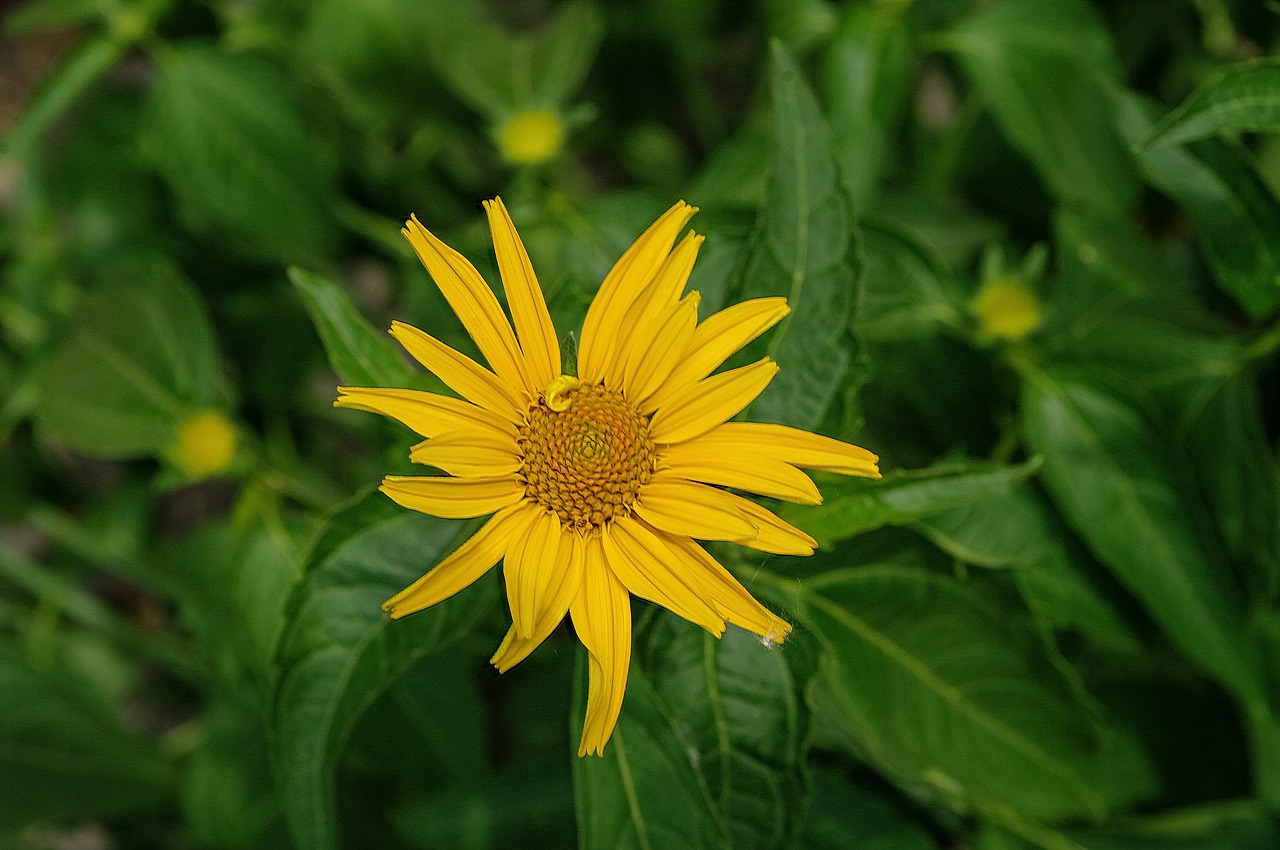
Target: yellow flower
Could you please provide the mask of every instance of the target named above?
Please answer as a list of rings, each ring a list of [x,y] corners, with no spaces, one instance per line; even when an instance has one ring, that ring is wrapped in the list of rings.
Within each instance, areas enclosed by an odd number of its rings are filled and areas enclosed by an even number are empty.
[[[491,661],[503,673],[530,654],[568,614],[590,657],[588,702],[579,754],[601,753],[615,726],[623,700],[631,652],[630,594],[653,601],[720,637],[728,621],[776,643],[792,628],[757,602],[696,540],[730,540],[767,553],[811,555],[816,541],[752,501],[721,488],[730,487],[796,503],[818,504],[822,497],[802,468],[878,478],[877,457],[865,449],[787,426],[727,421],[760,395],[779,368],[770,358],[713,375],[726,359],[788,314],[785,298],[751,299],[697,322],[698,292],[682,294],[703,237],[691,233],[672,247],[696,209],[681,202],[672,207],[623,254],[601,285],[584,319],[576,375],[562,375],[558,339],[526,252],[502,202],[498,198],[485,204],[514,330],[494,294],[471,264],[411,218],[403,232],[488,362],[488,369],[412,326],[394,322],[391,332],[413,356],[462,398],[402,389],[341,388],[336,405],[393,416],[426,439],[412,448],[410,459],[442,470],[446,476],[387,476],[381,490],[401,505],[434,516],[461,518],[493,515],[479,531],[424,576],[383,604],[397,618],[433,605],[472,583],[501,560],[513,624]]]
[[[194,477],[203,477],[220,473],[228,467],[234,458],[237,440],[233,424],[218,411],[207,410],[195,414],[186,419],[180,427],[178,437],[170,451],[174,463],[187,474]]]
[[[1040,305],[1034,293],[1019,281],[1005,278],[996,278],[984,284],[973,301],[972,309],[979,322],[981,330],[985,335],[1011,340],[1019,340],[1038,328],[1042,320]]]
[[[564,128],[558,117],[552,112],[545,110],[528,110],[514,114],[497,130],[497,142],[500,152],[507,161],[519,165],[534,165],[545,161],[558,154],[564,138]]]

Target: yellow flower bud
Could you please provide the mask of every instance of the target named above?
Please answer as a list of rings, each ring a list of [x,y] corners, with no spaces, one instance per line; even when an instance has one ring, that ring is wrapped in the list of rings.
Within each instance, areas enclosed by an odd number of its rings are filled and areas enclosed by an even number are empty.
[[[1019,281],[1006,278],[996,278],[984,284],[973,301],[971,307],[979,322],[981,330],[985,335],[1010,340],[1020,340],[1040,326],[1042,319],[1041,307],[1034,293]]]
[[[212,410],[206,410],[192,415],[181,424],[177,440],[171,449],[171,456],[176,465],[184,472],[193,477],[205,477],[225,471],[235,457],[237,438],[234,426],[222,413]]]
[[[564,128],[559,118],[552,112],[545,110],[527,110],[515,114],[500,127],[497,134],[497,143],[502,156],[508,161],[517,165],[533,165],[546,161],[558,153],[564,140]]]

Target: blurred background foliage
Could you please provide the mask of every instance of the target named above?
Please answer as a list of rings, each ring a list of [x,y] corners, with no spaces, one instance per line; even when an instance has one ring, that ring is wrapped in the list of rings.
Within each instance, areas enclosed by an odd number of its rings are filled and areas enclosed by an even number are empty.
[[[25,848],[641,847],[1174,850],[1280,847],[1280,515],[1276,460],[1280,277],[1280,6],[1260,0],[765,0],[633,0],[623,3],[450,0],[38,0],[8,5],[0,49],[0,847]],[[500,680],[485,663],[507,619],[495,576],[432,610],[392,625],[377,606],[453,547],[470,526],[407,513],[369,490],[385,471],[406,471],[406,434],[374,417],[331,409],[336,383],[434,387],[380,333],[394,316],[475,351],[396,231],[411,211],[497,279],[478,201],[501,193],[513,211],[561,330],[576,327],[604,271],[643,226],[680,196],[703,208],[694,226],[709,236],[693,279],[707,312],[742,296],[789,294],[795,315],[763,342],[784,369],[752,414],[854,440],[881,453],[884,482],[823,482],[827,503],[786,513],[824,544],[815,558],[762,558],[716,549],[752,590],[797,624],[795,639],[770,652],[734,629],[720,642],[641,602],[623,721],[604,759],[574,759],[585,671],[566,633]]]

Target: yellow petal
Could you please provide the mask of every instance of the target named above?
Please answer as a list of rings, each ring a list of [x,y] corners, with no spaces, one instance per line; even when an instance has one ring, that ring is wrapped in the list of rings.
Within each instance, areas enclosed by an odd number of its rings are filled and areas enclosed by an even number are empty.
[[[660,605],[717,636],[723,633],[724,623],[677,566],[671,548],[665,544],[671,537],[651,531],[632,518],[623,517],[602,528],[601,535],[605,559],[617,577],[632,594]]]
[[[716,491],[733,504],[757,526],[758,534],[750,540],[737,541],[748,547],[773,554],[805,556],[812,555],[818,543],[807,533],[787,523],[765,508],[747,499],[726,491]]]
[[[335,407],[363,410],[394,418],[424,437],[435,437],[443,433],[479,427],[515,436],[516,430],[511,422],[487,410],[460,399],[422,391],[401,389],[338,387],[339,396],[334,402]]]
[[[505,553],[511,536],[518,533],[529,517],[525,506],[516,505],[498,512],[462,545],[416,581],[386,601],[382,607],[394,618],[399,618],[438,603],[470,585],[497,563]]]
[[[690,441],[663,448],[659,454],[660,469],[668,470],[672,475],[706,483],[746,490],[765,496],[803,504],[821,504],[821,494],[808,476],[794,466],[767,456],[752,456],[721,450],[717,447],[705,445],[701,437]]]
[[[514,624],[509,630],[491,660],[500,673],[504,673],[524,659],[553,632],[563,619],[569,607],[581,588],[585,545],[583,538],[572,532],[563,532],[558,549],[557,564],[553,580],[548,589],[549,601],[537,621],[532,636],[525,638],[520,637]]]
[[[697,210],[681,201],[675,204],[644,232],[620,258],[608,274],[591,302],[584,320],[578,355],[578,376],[586,383],[603,383],[614,388],[619,387],[622,376],[614,352],[627,320],[629,310],[665,261],[677,236]]]
[[[410,461],[435,467],[453,476],[476,478],[496,478],[510,475],[518,470],[522,463],[514,436],[472,426],[465,430],[440,434],[413,447],[410,453]]]
[[[773,643],[781,643],[793,628],[760,604],[732,575],[698,544],[688,539],[672,539],[671,548],[684,562],[691,573],[697,576],[703,590],[708,596],[717,612],[728,622],[750,631]]]
[[[712,373],[729,357],[790,313],[784,297],[769,297],[749,300],[727,308],[714,314],[699,324],[680,363],[672,372],[664,384],[642,407],[642,412],[649,413],[664,405],[670,396],[681,392]]]
[[[521,422],[527,401],[513,385],[504,382],[472,360],[417,328],[400,322],[393,322],[391,333],[415,359],[452,389],[468,400],[512,422]]]
[[[636,334],[629,349],[624,381],[624,394],[638,407],[659,387],[681,360],[695,331],[700,294],[695,291],[655,317],[648,327],[643,328],[643,335]]]
[[[729,422],[700,437],[702,444],[717,451],[769,456],[802,468],[819,470],[842,474],[878,478],[877,456],[865,448],[795,428],[776,424],[745,422]]]
[[[522,355],[511,327],[494,293],[471,263],[428,231],[414,216],[406,224],[402,231],[421,261],[495,373],[506,383],[536,391],[525,368]]]
[[[589,681],[586,713],[578,755],[601,754],[616,724],[625,693],[631,650],[631,611],[627,590],[606,565],[601,553],[598,534],[589,539],[580,589],[570,608],[574,628],[589,654]]]
[[[661,477],[661,473],[641,489],[633,508],[639,516],[652,526],[668,534],[707,540],[747,541],[756,538],[759,529],[728,493],[702,484],[672,476]]]
[[[661,315],[671,310],[680,299],[692,270],[700,247],[706,238],[690,230],[669,254],[658,271],[637,298],[622,329],[623,336],[619,341],[622,350],[630,350],[634,343],[643,341],[642,329],[658,320]]]
[[[544,387],[560,374],[561,358],[556,332],[530,260],[502,199],[496,198],[483,202],[488,218],[498,266],[520,345],[535,389]]]
[[[562,535],[559,519],[554,513],[540,509],[522,538],[512,540],[504,559],[504,576],[509,606],[517,636],[528,639],[532,637],[550,601],[552,585],[558,580],[557,571],[560,544]]]
[[[657,443],[679,443],[694,438],[720,425],[750,404],[767,386],[778,371],[778,365],[767,357],[755,363],[716,375],[689,386],[682,392],[669,397],[653,416],[651,422],[651,437]]]
[[[513,476],[491,479],[460,479],[445,477],[407,476],[386,476],[379,489],[403,507],[442,518],[471,518],[492,513],[523,499],[523,489]]]

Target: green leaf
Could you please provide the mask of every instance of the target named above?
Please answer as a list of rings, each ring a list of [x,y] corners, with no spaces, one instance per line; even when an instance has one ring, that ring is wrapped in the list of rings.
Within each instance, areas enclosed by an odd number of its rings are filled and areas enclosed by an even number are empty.
[[[926,469],[892,473],[883,480],[845,479],[824,488],[827,497],[821,506],[784,506],[779,514],[815,537],[822,546],[888,525],[904,525],[967,503],[980,501],[1004,495],[1035,472],[1038,463],[1030,462],[1016,466],[1004,466],[980,463],[948,464]]]
[[[848,373],[854,359],[848,325],[856,305],[861,273],[851,207],[841,188],[827,126],[797,67],[780,44],[774,41],[771,53],[773,96],[774,148],[770,178],[744,277],[743,297],[786,295],[792,312],[770,336],[768,352],[781,366],[781,373],[752,407],[752,418],[810,428],[820,421],[841,387],[854,383]]]
[[[283,613],[289,594],[298,577],[300,545],[276,520],[241,517],[238,523],[211,522],[188,537],[174,560],[184,587],[179,617],[206,658],[219,658],[220,673],[231,682],[243,676],[254,686],[253,697],[263,698],[273,685],[277,644],[284,624]],[[225,627],[230,621],[238,624],[234,630]]]
[[[331,170],[321,159],[322,143],[306,124],[290,83],[273,65],[255,56],[234,55],[210,47],[182,44],[158,52],[156,80],[150,96],[150,127],[153,137],[152,156],[195,225],[228,230],[252,246],[277,257],[311,258],[332,247],[328,205],[336,193]]]
[[[1142,143],[1143,147],[1167,144],[1176,144],[1203,138],[1228,130],[1245,131],[1275,131],[1280,128],[1280,59],[1273,57],[1237,63],[1217,72],[1203,82],[1178,106],[1155,125]]]
[[[528,99],[532,104],[562,104],[574,97],[589,73],[605,31],[603,16],[599,8],[588,2],[570,2],[555,7],[554,16],[545,29],[529,42],[527,78],[532,82],[532,89]]]
[[[477,4],[441,4],[429,34],[431,45],[429,56],[437,73],[454,93],[481,114],[492,117],[527,107],[557,107],[571,98],[588,73],[604,31],[600,13],[594,6],[579,1],[560,5],[549,22],[538,30],[513,34],[494,27]]]
[[[495,602],[494,586],[486,580],[421,613],[395,623],[381,611],[380,603],[419,577],[453,548],[459,524],[415,514],[396,506],[379,493],[372,493],[334,516],[310,553],[301,582],[293,591],[279,655],[280,677],[270,720],[272,754],[280,803],[297,846],[327,850],[337,847],[334,775],[344,741],[365,708],[413,662],[464,634]]]
[[[822,97],[828,113],[841,176],[855,205],[864,206],[874,195],[894,159],[892,136],[898,116],[905,111],[909,95],[913,60],[908,29],[898,11],[886,5],[852,4],[843,8],[837,29],[824,57],[822,80]]]
[[[280,814],[273,790],[261,714],[216,698],[201,720],[203,737],[198,747],[186,757],[182,776],[181,801],[186,823],[201,845],[211,847],[253,847],[268,825],[279,820]]]
[[[100,457],[119,458],[159,453],[175,438],[180,420],[195,409],[209,405],[217,390],[214,341],[198,294],[177,272],[161,261],[126,262],[108,274],[107,282],[84,298],[76,314],[68,340],[51,356],[36,413],[37,423],[51,435],[82,452]]]
[[[1280,589],[1280,474],[1263,417],[1264,408],[1252,376],[1237,375],[1230,378],[1200,385],[1194,405],[1187,405],[1190,421],[1184,424],[1184,453],[1192,458],[1223,542],[1237,565],[1242,585],[1256,605],[1266,605]]]
[[[385,333],[379,333],[360,315],[345,292],[328,279],[295,267],[289,267],[289,279],[302,297],[327,353],[331,365],[345,383],[354,386],[379,387],[410,387],[423,381],[423,376],[411,367]]]
[[[831,768],[814,770],[812,796],[801,841],[797,846],[812,850],[937,850],[939,845],[922,826],[910,820],[901,809],[854,785]]]
[[[859,336],[870,341],[888,341],[928,336],[961,322],[961,302],[949,273],[937,258],[904,229],[887,222],[864,222],[862,230],[862,249],[865,262],[865,290],[856,323]]]
[[[790,847],[804,811],[805,800],[801,746],[804,730],[800,691],[782,651],[766,648],[753,634],[731,626],[720,640],[681,619],[665,613],[652,619],[654,624],[637,640],[636,657],[648,674],[656,697],[678,732],[729,831],[731,846],[738,850]],[[636,786],[637,797],[642,801],[669,793],[662,786]]]
[[[1185,145],[1163,144],[1138,151],[1139,164],[1145,180],[1180,203],[1195,224],[1205,254],[1220,286],[1254,317],[1264,316],[1280,306],[1280,245],[1273,235],[1280,231],[1280,204],[1241,150],[1218,140],[1206,140]],[[1135,149],[1152,130],[1151,106],[1132,94],[1121,98],[1118,119],[1120,130]]]
[[[1114,217],[1131,208],[1139,189],[1132,163],[1115,132],[1110,113],[1110,87],[1117,67],[1108,33],[1093,7],[1082,0],[1064,0],[1047,5],[1037,0],[1007,0],[984,8],[942,38],[942,45],[951,49],[1011,143],[1030,158],[1054,195],[1060,200]]]
[[[1021,420],[1031,447],[1044,458],[1043,478],[1054,499],[1099,558],[1145,606],[1175,645],[1242,697],[1259,694],[1256,663],[1241,640],[1243,622],[1238,593],[1227,570],[1206,551],[1195,530],[1194,509],[1179,486],[1178,463],[1163,438],[1136,406],[1097,376],[1083,370],[1057,370],[1029,374],[1023,385]]]
[[[727,850],[731,845],[727,827],[717,809],[713,793],[693,762],[694,755],[674,718],[665,712],[663,703],[643,669],[633,663],[629,672],[622,714],[602,756],[580,758],[573,763],[579,847],[589,848],[678,848]],[[587,691],[586,649],[579,648],[572,729],[573,747],[581,734]]]
[[[857,742],[868,760],[900,782],[931,793],[958,811],[1013,809],[1033,818],[1100,817],[1105,803],[1089,779],[1097,742],[1086,713],[1042,649],[1033,631],[1023,621],[955,581],[914,568],[882,565],[834,570],[779,591],[795,604],[804,625],[815,633],[826,651],[826,662],[813,694],[833,721]]]
[[[967,563],[984,567],[1012,569],[1012,577],[1030,609],[1055,626],[1076,628],[1101,644],[1123,650],[1137,650],[1140,645],[1108,593],[1112,588],[1089,557],[1077,545],[1041,496],[1024,484],[990,492],[982,497],[918,520],[911,526],[944,551]]]
[[[37,669],[10,641],[0,642],[0,774],[9,778],[0,797],[0,827],[19,827],[35,820],[80,819],[141,811],[161,805],[172,789],[174,771],[153,746],[121,728],[115,707],[105,706],[86,684],[64,669]]]

